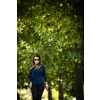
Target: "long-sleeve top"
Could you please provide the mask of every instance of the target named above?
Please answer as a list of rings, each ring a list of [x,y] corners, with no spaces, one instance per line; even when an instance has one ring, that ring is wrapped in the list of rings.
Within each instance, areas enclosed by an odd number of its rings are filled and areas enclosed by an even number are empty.
[[[36,65],[33,69],[29,70],[29,81],[32,82],[33,85],[44,84],[43,79],[43,77],[46,83],[47,81],[45,67],[45,65],[43,64],[40,65],[42,66],[38,69],[34,69],[36,68]],[[31,67],[31,66],[30,65],[30,67]]]

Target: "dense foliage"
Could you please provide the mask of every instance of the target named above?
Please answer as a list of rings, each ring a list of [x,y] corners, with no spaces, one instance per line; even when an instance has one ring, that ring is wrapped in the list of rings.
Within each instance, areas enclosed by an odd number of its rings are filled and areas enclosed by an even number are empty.
[[[32,0],[27,0],[21,1],[23,0],[18,0],[17,7],[17,15],[17,65],[17,87],[20,88],[28,87],[29,83],[28,76],[29,70],[29,66],[32,65],[32,61],[33,57],[35,54],[39,54],[41,58],[41,62],[45,65],[46,69],[47,77],[48,82],[51,82],[52,88],[56,88],[58,91],[58,85],[63,81],[63,91],[73,96],[75,96],[75,72],[74,70],[76,63],[78,68],[79,67],[81,66],[82,74],[83,76],[84,70],[84,4],[83,0],[54,0]]]

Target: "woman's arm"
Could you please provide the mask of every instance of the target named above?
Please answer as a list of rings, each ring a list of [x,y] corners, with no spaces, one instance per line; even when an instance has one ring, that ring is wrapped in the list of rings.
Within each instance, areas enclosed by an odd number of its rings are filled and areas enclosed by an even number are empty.
[[[46,76],[45,65],[43,67],[43,75],[46,85],[46,89],[48,89],[48,85]]]
[[[43,76],[46,83],[47,83],[46,73],[45,69],[45,65],[43,65]]]

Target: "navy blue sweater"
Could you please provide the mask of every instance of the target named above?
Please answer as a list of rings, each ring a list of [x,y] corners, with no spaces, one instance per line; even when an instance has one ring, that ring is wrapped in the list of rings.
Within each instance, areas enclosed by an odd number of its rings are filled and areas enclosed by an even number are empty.
[[[34,69],[37,67],[35,67],[31,70],[29,70],[29,81],[32,82],[33,85],[44,84],[43,79],[44,77],[45,83],[47,81],[45,69],[45,65],[43,64],[40,65],[42,66],[38,69]],[[30,65],[30,67],[31,67],[31,66]]]

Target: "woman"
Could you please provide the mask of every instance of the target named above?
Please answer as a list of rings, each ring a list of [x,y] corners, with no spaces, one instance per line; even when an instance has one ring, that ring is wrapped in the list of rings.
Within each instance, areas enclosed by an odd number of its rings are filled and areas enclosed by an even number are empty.
[[[46,75],[45,69],[45,65],[43,64],[41,64],[41,60],[39,55],[37,53],[33,58],[33,64],[31,67],[30,65],[29,76],[30,85],[29,86],[31,90],[33,100],[41,100],[42,94],[44,90],[44,85],[43,78],[44,78],[46,85],[46,89],[48,89],[48,85]]]

